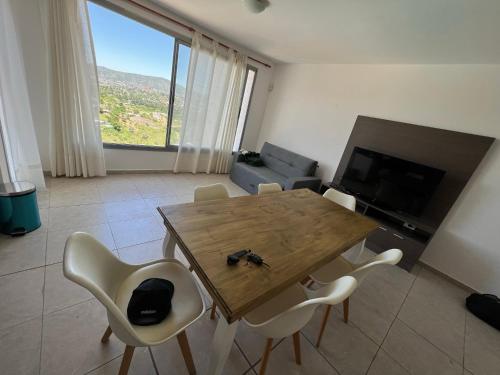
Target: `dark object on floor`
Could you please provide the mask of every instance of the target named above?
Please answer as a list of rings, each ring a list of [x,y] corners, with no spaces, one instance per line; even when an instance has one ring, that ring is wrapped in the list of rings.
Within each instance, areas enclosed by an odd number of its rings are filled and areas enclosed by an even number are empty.
[[[256,152],[247,152],[241,154],[242,156],[241,161],[249,165],[256,167],[264,166],[265,165],[261,158],[260,159],[260,154]]]
[[[144,326],[157,324],[164,320],[171,310],[171,302],[174,292],[174,284],[168,280],[157,278],[151,278],[143,281],[133,292],[127,308],[127,315],[129,320],[132,324]]]
[[[264,165],[257,167],[244,162],[245,155],[240,152],[235,156],[235,160],[232,166],[230,174],[231,180],[251,194],[256,194],[260,183],[278,183],[285,190],[308,188],[314,191],[318,191],[322,180],[314,175],[318,165],[316,161],[266,142],[263,146],[259,155]]]
[[[466,298],[466,306],[470,312],[480,319],[499,330],[500,330],[500,298],[494,295],[488,294],[482,294],[474,293]]]

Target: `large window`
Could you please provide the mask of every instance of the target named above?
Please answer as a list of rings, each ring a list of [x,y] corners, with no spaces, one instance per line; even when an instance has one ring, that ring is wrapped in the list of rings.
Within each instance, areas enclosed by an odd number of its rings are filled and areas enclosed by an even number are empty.
[[[163,150],[175,147],[179,144],[190,57],[190,48],[189,43],[120,13],[97,4],[98,2],[87,1],[97,64],[100,95],[100,114],[102,139],[105,147]],[[233,150],[238,151],[241,145],[257,71],[254,67],[248,66],[245,81]]]
[[[100,109],[101,131],[103,143],[107,146],[138,148],[156,148],[163,149],[169,146],[178,144],[181,124],[190,53],[190,48],[188,44],[170,35],[89,1],[88,5],[96,56],[100,93]]]

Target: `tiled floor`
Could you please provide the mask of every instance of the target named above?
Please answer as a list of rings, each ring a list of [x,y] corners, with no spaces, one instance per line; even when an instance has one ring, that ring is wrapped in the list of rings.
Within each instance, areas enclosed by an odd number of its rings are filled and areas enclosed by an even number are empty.
[[[164,233],[162,221],[155,210],[156,206],[192,201],[194,186],[217,182],[226,183],[232,196],[246,194],[225,176],[159,175],[114,175],[98,179],[48,179],[48,191],[39,193],[43,227],[22,238],[0,237],[0,374],[116,374],[124,347],[113,335],[108,345],[101,345],[99,339],[107,325],[105,310],[88,292],[66,280],[62,274],[61,265],[64,243],[68,235],[76,230],[87,231],[96,237],[127,262],[138,263],[161,257],[161,244]],[[463,306],[467,292],[424,269],[417,269],[411,274],[395,267],[387,267],[372,274],[351,298],[351,319],[348,325],[340,320],[341,310],[337,309],[330,320],[319,349],[313,346],[323,310],[318,310],[314,318],[302,333],[302,367],[294,364],[291,339],[279,341],[273,349],[267,374],[380,374],[455,374],[500,375],[500,333],[469,314]],[[240,325],[234,345],[225,369],[224,374],[256,374],[265,340]],[[205,316],[187,330],[197,370],[202,374],[207,366],[209,349],[216,323]],[[161,374],[187,374],[175,340],[153,349],[154,362]],[[155,374],[155,368],[147,350],[141,349],[135,352],[130,374]]]

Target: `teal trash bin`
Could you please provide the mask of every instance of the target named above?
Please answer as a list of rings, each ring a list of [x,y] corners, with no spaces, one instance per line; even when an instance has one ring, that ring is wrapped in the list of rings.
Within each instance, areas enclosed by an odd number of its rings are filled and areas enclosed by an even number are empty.
[[[18,182],[0,184],[0,231],[5,234],[14,235],[21,235],[33,231],[41,226],[36,194],[36,186],[30,182],[20,181]]]

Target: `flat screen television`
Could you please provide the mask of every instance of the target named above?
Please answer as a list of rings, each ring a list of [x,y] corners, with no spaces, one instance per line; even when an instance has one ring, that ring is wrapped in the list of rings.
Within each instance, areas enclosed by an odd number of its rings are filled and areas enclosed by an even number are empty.
[[[359,147],[355,147],[340,183],[340,187],[346,191],[380,208],[408,214],[419,217],[445,174],[445,171],[370,150]]]

